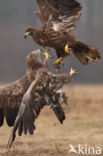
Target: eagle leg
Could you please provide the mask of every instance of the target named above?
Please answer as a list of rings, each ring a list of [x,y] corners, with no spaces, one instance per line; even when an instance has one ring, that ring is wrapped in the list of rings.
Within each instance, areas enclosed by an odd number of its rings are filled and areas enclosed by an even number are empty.
[[[59,65],[64,65],[63,61],[63,57],[58,58],[54,63],[55,68],[56,66],[57,71],[58,73],[60,69]]]

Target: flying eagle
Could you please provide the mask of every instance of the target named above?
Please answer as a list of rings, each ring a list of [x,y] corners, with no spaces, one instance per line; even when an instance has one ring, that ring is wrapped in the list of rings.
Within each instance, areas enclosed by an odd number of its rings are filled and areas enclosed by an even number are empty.
[[[37,3],[40,9],[40,11],[36,11],[35,14],[37,14],[41,21],[42,25],[41,29],[31,28],[33,27],[28,27],[25,31],[24,36],[25,38],[30,35],[33,39],[35,42],[44,47],[47,46],[55,49],[56,51],[56,53],[59,59],[54,63],[57,64],[63,63],[62,61],[64,57],[70,55],[69,49],[70,51],[70,49],[83,65],[87,65],[89,63],[94,62],[94,60],[99,60],[101,57],[99,52],[97,49],[87,45],[77,40],[75,36],[73,34],[71,30],[73,30],[75,27],[75,21],[78,20],[81,14],[81,4],[75,0],[36,0]]]
[[[34,62],[29,62],[29,65],[33,63],[37,69],[37,73],[35,74],[35,78],[29,86],[28,89],[24,87],[20,81],[17,82],[6,87],[4,93],[4,89],[0,91],[3,93],[1,95],[0,93],[0,99],[2,99],[0,106],[4,112],[8,111],[8,116],[6,116],[7,120],[9,121],[8,125],[11,126],[15,125],[14,126],[8,142],[7,148],[10,148],[16,136],[16,131],[18,128],[18,134],[20,137],[24,131],[24,134],[30,133],[32,135],[35,129],[36,128],[34,124],[35,120],[38,116],[42,108],[46,105],[50,106],[50,107],[54,112],[61,124],[62,124],[65,119],[65,114],[62,108],[62,103],[67,103],[67,98],[65,94],[62,90],[60,90],[63,86],[65,84],[70,82],[71,80],[77,73],[75,70],[71,69],[70,73],[66,74],[55,75],[51,72],[49,72],[48,67],[48,54],[46,54],[46,59],[42,62],[40,58],[40,54],[37,50],[29,55],[30,58],[34,56],[36,58],[32,61]],[[23,97],[19,92],[19,87],[16,87],[15,84],[19,85],[23,89],[25,89],[25,94],[23,90],[22,93]],[[17,112],[16,113],[16,115],[14,109],[19,110],[17,115]],[[26,82],[24,78],[25,84],[26,86]],[[8,92],[10,92],[8,97]],[[1,98],[4,97],[5,99]],[[16,121],[15,119],[16,116]]]

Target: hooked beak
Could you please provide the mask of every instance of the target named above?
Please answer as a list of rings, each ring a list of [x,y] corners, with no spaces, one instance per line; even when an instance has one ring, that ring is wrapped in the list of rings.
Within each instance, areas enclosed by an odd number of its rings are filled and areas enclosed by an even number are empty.
[[[25,32],[24,35],[25,40],[30,34],[30,32]]]
[[[39,57],[42,52],[41,49],[36,50],[38,51],[38,52]]]

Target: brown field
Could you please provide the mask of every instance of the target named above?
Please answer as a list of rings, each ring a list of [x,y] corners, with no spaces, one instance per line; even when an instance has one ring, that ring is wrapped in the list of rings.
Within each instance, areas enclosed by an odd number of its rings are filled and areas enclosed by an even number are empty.
[[[96,147],[99,146],[103,149],[103,85],[91,86],[93,85],[77,85],[79,86],[75,86],[65,87],[64,90],[66,91],[69,98],[68,105],[63,107],[66,113],[66,120],[65,120],[63,125],[60,125],[57,119],[53,113],[48,107],[44,108],[36,122],[36,128],[37,128],[34,135],[32,136],[28,135],[28,136],[17,137],[15,142],[13,146],[10,150],[11,151],[6,151],[6,145],[12,128],[8,128],[6,124],[1,128],[0,129],[0,155],[7,156],[77,156],[74,154],[70,154],[68,153],[70,144],[74,145],[77,149],[78,144],[85,145],[85,144]]]

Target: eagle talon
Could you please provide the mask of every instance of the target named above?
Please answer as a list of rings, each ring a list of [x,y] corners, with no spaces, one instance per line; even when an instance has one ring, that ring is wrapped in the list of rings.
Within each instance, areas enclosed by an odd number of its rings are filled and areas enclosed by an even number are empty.
[[[66,44],[64,48],[65,52],[65,53],[69,53],[70,52],[68,51],[73,49],[69,48],[69,44]]]
[[[46,50],[48,49],[44,48],[44,51],[41,53],[47,57],[45,58],[54,58],[50,53],[50,49]]]
[[[54,65],[59,65],[59,64],[63,65],[63,57],[61,57],[57,59],[54,63]]]
[[[78,73],[75,69],[71,68],[70,72],[70,76],[77,75]]]

